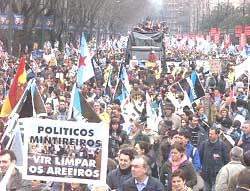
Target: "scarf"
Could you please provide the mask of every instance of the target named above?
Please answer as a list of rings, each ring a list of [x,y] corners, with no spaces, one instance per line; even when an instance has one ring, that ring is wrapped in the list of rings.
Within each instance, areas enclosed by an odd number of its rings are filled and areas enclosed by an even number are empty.
[[[179,166],[188,159],[187,158],[187,157],[184,153],[183,156],[180,160],[176,161],[173,161],[171,156],[169,160],[170,161],[172,170],[172,172],[177,171],[175,170],[179,169]]]

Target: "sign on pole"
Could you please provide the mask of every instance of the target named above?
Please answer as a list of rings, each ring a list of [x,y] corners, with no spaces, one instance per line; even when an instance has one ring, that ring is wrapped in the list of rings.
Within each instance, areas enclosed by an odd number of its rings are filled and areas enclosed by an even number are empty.
[[[27,169],[24,174],[24,179],[34,180],[38,180],[64,182],[71,182],[89,184],[102,183],[106,181],[107,160],[108,146],[108,126],[101,123],[87,123],[71,121],[63,121],[44,119],[25,118],[18,120],[24,128],[24,152],[23,156],[24,164],[24,169]]]
[[[209,60],[210,73],[215,73],[219,74],[221,70],[221,63],[219,59],[213,59]]]

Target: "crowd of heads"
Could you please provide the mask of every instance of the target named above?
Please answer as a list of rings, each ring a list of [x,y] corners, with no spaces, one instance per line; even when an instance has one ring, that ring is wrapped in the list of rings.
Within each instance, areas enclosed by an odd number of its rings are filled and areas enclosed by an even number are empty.
[[[124,115],[124,109],[119,101],[112,97],[118,80],[120,64],[125,55],[125,50],[119,50],[119,58],[114,47],[109,49],[93,50],[97,54],[92,58],[97,60],[102,72],[98,79],[91,79],[80,88],[83,95],[101,119],[109,125],[109,157],[116,161],[121,169],[131,168],[132,176],[142,178],[150,174],[152,161],[160,165],[167,161],[170,157],[172,161],[181,161],[185,154],[187,144],[191,142],[198,148],[203,140],[197,140],[198,128],[205,129],[202,133],[207,135],[209,142],[214,143],[223,135],[229,135],[234,141],[238,141],[244,135],[243,143],[250,135],[250,105],[249,86],[246,75],[235,81],[229,81],[237,58],[230,55],[223,61],[220,73],[211,74],[202,67],[196,65],[196,60],[212,59],[208,56],[194,50],[170,48],[167,50],[166,59],[168,63],[159,74],[155,68],[144,69],[137,67],[130,69],[126,67],[132,90],[129,98],[138,115],[132,116],[127,120]],[[43,53],[43,58],[32,58],[30,54],[25,54],[27,71],[33,71],[29,74],[35,76],[37,84],[46,107],[48,119],[66,120],[67,114],[69,108],[71,92],[76,76],[78,58],[77,47],[72,49],[72,54],[64,59],[63,53],[57,50],[53,53],[54,59],[47,60],[47,56],[52,52],[52,48],[46,48]],[[184,105],[185,95],[181,89],[176,85],[180,80],[188,77],[194,70],[205,89],[205,96],[190,105]],[[8,56],[1,58],[0,99],[2,104],[9,88],[19,62],[17,58]],[[148,117],[145,112],[146,98],[146,91],[149,95],[154,109],[157,113],[159,118],[157,129],[153,129],[147,122]],[[167,28],[163,23],[154,26],[150,20],[134,29],[142,32],[163,31]],[[245,146],[242,152],[236,147],[231,150],[230,155],[233,160],[239,160],[241,154],[248,167],[249,160],[247,149]],[[75,153],[81,157],[81,148],[70,148],[63,146],[59,150],[42,148],[41,152],[49,153],[62,152],[65,156],[70,154],[70,150],[80,150]],[[181,170],[176,170],[172,175],[172,186],[175,187],[179,181],[184,185],[187,178]],[[104,94],[109,72],[111,80],[110,89],[111,95]],[[178,101],[175,105],[171,102],[170,94]],[[129,148],[121,149],[127,143]],[[178,66],[172,63],[180,61]]]

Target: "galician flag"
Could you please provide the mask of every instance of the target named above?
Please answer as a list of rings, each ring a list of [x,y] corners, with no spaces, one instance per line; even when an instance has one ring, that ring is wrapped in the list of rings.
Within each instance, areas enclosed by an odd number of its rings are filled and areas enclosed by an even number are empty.
[[[84,36],[84,33],[82,33],[82,35],[80,43],[80,47],[79,54],[80,52],[78,65],[77,82],[77,86],[80,87],[82,86],[84,82],[88,81],[90,78],[94,77],[94,70],[92,65],[90,53],[88,47],[86,40]]]

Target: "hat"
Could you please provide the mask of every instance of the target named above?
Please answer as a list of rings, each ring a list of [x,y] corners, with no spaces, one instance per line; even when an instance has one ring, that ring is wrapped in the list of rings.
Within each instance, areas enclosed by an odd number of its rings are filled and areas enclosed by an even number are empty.
[[[232,123],[232,121],[230,119],[226,118],[222,120],[221,123],[222,126],[229,129],[231,127]]]

